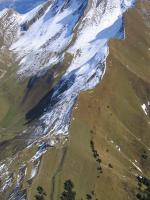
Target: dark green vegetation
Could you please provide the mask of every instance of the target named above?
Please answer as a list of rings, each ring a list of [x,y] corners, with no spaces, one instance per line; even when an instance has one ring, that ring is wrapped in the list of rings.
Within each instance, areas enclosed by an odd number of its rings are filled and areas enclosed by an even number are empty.
[[[95,148],[93,140],[90,141],[91,148],[93,155],[93,156],[95,159],[97,163],[97,169],[98,173],[103,173],[101,165],[100,166],[101,160],[98,153]],[[97,177],[99,178],[99,174]]]
[[[142,154],[141,155],[141,159],[145,159],[144,160],[148,159],[148,155],[146,151],[144,150]]]
[[[142,200],[149,200],[150,198],[150,179],[146,178],[146,177],[139,176],[137,177],[138,185],[138,191],[137,196],[136,194],[137,199]]]
[[[63,200],[75,200],[76,192],[73,191],[74,186],[71,180],[67,180],[66,182],[65,180],[64,187],[64,191],[61,195],[60,199]]]
[[[46,195],[46,193],[45,193],[43,188],[40,186],[37,187],[37,193],[39,193],[35,195],[35,199],[38,200],[44,200]]]

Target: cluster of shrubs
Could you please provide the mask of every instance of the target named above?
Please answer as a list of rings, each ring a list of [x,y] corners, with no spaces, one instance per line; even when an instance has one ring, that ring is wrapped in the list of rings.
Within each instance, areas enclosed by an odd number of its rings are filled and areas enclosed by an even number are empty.
[[[75,200],[76,194],[77,193],[73,191],[74,186],[71,180],[67,180],[66,182],[65,180],[64,187],[64,191],[61,195],[60,199],[63,200]]]
[[[113,166],[110,162],[108,165],[109,168],[113,168]]]
[[[46,193],[45,193],[43,188],[40,186],[37,187],[37,193],[39,193],[35,195],[35,199],[38,200],[45,200]]]
[[[99,199],[95,198],[97,199],[93,198],[95,197],[95,195],[94,191],[92,191],[88,194],[86,194],[86,199],[89,200],[93,200],[91,199],[97,200]]]
[[[137,176],[138,184],[138,193],[136,194],[136,198],[139,200],[150,200],[150,179],[146,178],[147,177]]]
[[[100,174],[101,173],[103,172],[102,169],[101,165],[99,164],[101,164],[101,160],[99,155],[95,148],[93,140],[92,141],[91,139],[90,144],[92,150],[93,156],[95,159],[98,165],[97,170]],[[99,177],[99,176],[98,175],[98,177]]]
[[[145,160],[148,158],[147,152],[145,151],[141,154],[141,158]]]

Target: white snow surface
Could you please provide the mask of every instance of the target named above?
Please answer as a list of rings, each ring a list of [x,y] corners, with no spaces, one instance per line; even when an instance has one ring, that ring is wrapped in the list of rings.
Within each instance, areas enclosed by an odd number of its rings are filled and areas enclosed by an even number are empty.
[[[142,104],[141,106],[145,114],[147,115],[147,108],[145,104]]]
[[[63,53],[69,42],[71,42],[73,29],[79,19],[82,15],[82,12],[78,12],[79,6],[85,7],[86,0],[78,0],[70,1],[70,5],[67,9],[63,9],[66,1],[62,0],[55,0],[47,9],[43,16],[41,17],[21,36],[11,48],[18,52],[18,59],[21,59],[20,63],[21,67],[18,73],[21,75],[29,76],[34,75],[38,72],[55,64],[59,62],[62,58],[64,53]],[[35,12],[35,8],[32,14],[31,10],[29,14],[24,15],[26,19],[31,17]]]
[[[146,116],[147,114],[148,116],[150,109],[150,101],[148,101],[145,105],[144,102],[141,106],[141,107],[143,110]]]

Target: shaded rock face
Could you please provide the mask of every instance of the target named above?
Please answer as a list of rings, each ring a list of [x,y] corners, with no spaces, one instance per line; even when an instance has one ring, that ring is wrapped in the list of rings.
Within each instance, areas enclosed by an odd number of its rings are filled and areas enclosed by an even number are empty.
[[[22,150],[19,145],[26,148],[28,144],[39,143],[43,143],[33,157],[31,161],[38,161],[47,148],[55,145],[61,137],[68,135],[69,127],[73,108],[80,92],[92,89],[99,83],[103,76],[105,71],[105,63],[109,51],[108,46],[108,41],[113,38],[124,39],[124,22],[123,15],[125,11],[133,5],[134,1],[120,0],[65,0],[53,0],[40,4],[24,14],[18,14],[15,10],[5,9],[0,12],[0,49],[7,48],[7,52],[15,54],[15,62],[18,63],[17,76],[21,79],[31,79],[30,85],[34,87],[34,83],[39,79],[48,73],[49,70],[53,70],[57,65],[66,66],[64,72],[55,83],[48,91],[31,109],[26,112],[26,119],[29,126],[25,133],[23,131],[16,139],[16,141],[11,143],[12,146],[17,143],[16,149]],[[6,173],[16,158],[14,156],[13,161],[7,160],[6,164],[2,162],[2,174],[3,182],[1,187],[1,191],[5,191],[8,187],[14,187],[12,180],[17,179],[17,173]],[[17,189],[12,191],[12,196],[19,194],[18,190],[22,188],[15,187]],[[38,167],[33,165],[34,178]],[[25,144],[21,145],[25,136]],[[58,73],[53,76],[57,77]],[[16,190],[18,194],[14,194]],[[31,157],[26,160],[31,160]],[[8,148],[10,144],[8,141]],[[53,140],[50,139],[54,136]]]

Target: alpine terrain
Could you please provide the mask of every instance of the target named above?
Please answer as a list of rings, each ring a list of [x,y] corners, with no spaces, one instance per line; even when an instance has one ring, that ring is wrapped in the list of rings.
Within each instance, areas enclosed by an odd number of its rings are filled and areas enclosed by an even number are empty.
[[[150,0],[144,0],[10,0],[0,0],[0,153],[0,199],[5,200],[124,200],[150,200]]]

